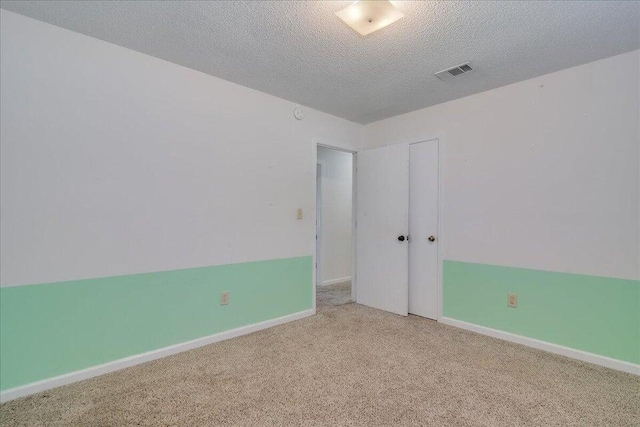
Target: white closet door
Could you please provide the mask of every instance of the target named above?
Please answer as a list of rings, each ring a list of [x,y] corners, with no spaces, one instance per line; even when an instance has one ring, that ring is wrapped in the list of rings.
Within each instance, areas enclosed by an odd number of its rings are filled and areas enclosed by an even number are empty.
[[[406,316],[408,312],[408,225],[409,195],[409,147],[406,143],[358,152],[357,157],[357,284],[357,303]]]
[[[428,141],[410,145],[410,197],[409,220],[410,239],[409,252],[409,313],[437,320],[438,310],[438,207],[438,141]]]

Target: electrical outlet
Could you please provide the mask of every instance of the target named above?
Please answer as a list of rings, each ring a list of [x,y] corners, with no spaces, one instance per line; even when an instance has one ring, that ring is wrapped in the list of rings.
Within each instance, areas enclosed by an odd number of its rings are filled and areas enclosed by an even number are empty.
[[[517,308],[518,302],[518,298],[517,294],[508,293],[507,298],[507,305],[508,307]]]
[[[302,220],[303,218],[303,211],[300,207],[298,210],[297,208],[297,218],[298,220]]]
[[[229,301],[229,292],[227,291],[223,291],[220,295],[220,305],[228,305]]]

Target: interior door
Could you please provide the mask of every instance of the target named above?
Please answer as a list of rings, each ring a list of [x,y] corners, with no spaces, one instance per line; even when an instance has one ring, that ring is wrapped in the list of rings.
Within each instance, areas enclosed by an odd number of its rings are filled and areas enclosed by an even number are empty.
[[[437,320],[438,310],[438,213],[438,141],[428,141],[410,145],[410,171],[409,224],[410,235],[409,256],[409,313]]]
[[[357,212],[356,216],[357,292],[357,302],[361,304],[406,316],[408,312],[408,251],[409,167],[409,147],[406,143],[357,152]]]

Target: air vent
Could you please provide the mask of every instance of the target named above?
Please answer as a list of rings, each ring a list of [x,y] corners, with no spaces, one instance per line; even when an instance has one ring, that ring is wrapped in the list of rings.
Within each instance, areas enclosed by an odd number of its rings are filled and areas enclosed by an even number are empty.
[[[447,80],[469,72],[473,71],[473,68],[468,63],[464,63],[436,73],[434,75],[442,80]]]

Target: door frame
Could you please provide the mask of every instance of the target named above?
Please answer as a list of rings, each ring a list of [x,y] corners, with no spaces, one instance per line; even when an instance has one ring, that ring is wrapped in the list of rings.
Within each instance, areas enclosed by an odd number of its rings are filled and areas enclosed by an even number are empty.
[[[357,230],[356,225],[356,204],[357,188],[356,184],[357,164],[357,151],[342,147],[335,143],[317,138],[312,138],[312,163],[314,172],[313,187],[313,217],[314,225],[317,220],[317,209],[318,187],[316,182],[318,170],[317,170],[319,161],[317,157],[317,151],[319,147],[340,151],[352,154],[352,210],[351,214],[352,246],[352,263],[351,286],[351,300],[355,302],[357,293],[357,285],[356,268],[357,262],[356,255],[356,236]],[[317,253],[317,242],[314,237],[313,242],[312,275],[312,308],[315,314],[316,310],[317,274],[317,264],[319,256]]]
[[[315,271],[316,283],[320,285],[323,283],[322,270],[322,262],[323,260],[322,253],[318,253],[318,247],[322,248],[322,235],[323,231],[322,224],[322,183],[321,178],[324,165],[324,161],[318,159],[316,162],[316,186],[315,211],[316,215],[315,219],[316,229],[316,243],[315,247],[316,253],[315,264]]]
[[[438,308],[437,321],[441,321],[443,317],[443,272],[444,250],[443,204],[444,186],[443,187],[444,165],[443,161],[446,145],[442,136],[436,136],[432,134],[419,138],[392,142],[382,145],[413,144],[424,142],[438,141],[438,225],[437,229],[438,237],[437,256],[438,260],[437,277]],[[316,138],[312,138],[312,165],[315,172],[313,182],[313,192],[314,196],[313,203],[313,220],[316,221],[316,198],[317,150],[319,146],[353,154],[352,173],[352,277],[352,301],[356,301],[357,293],[357,255],[356,251],[357,225],[356,219],[357,215],[357,150],[346,149],[334,143]],[[316,272],[314,267],[312,271],[312,307],[315,314],[316,308]],[[316,262],[316,242],[314,237],[313,242],[313,266]]]

